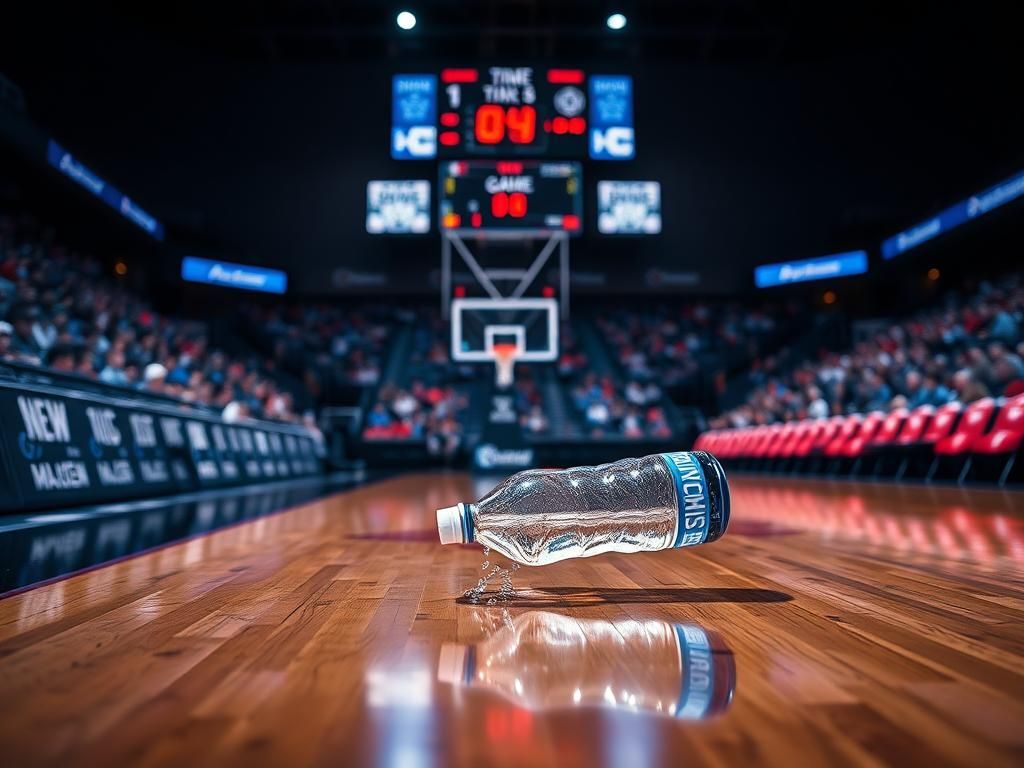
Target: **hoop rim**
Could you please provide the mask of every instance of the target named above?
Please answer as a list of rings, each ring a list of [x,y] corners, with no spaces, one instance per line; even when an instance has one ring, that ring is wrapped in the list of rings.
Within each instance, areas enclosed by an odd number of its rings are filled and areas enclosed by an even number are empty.
[[[518,357],[519,349],[518,345],[514,343],[497,343],[492,346],[492,351],[496,361],[503,360],[514,360]]]

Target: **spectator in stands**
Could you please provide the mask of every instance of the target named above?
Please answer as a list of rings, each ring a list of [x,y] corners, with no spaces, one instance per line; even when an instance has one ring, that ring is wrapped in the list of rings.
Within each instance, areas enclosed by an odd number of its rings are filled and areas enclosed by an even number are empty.
[[[643,422],[639,412],[636,407],[630,407],[622,421],[622,435],[628,438],[640,438],[644,436]]]
[[[155,394],[163,394],[166,381],[167,373],[166,367],[159,363],[154,362],[147,365],[144,370],[143,375],[142,390],[148,393]]]
[[[528,413],[522,417],[521,423],[525,429],[534,434],[538,434],[547,432],[549,428],[549,424],[548,420],[539,404],[531,405]]]
[[[869,369],[864,372],[861,388],[862,407],[864,411],[885,410],[888,406],[893,394],[891,389],[885,381],[876,371]]]
[[[968,368],[963,368],[953,375],[953,387],[955,391],[957,400],[963,403],[970,403],[989,396],[989,390],[983,383],[978,380],[974,372]]]
[[[15,308],[13,315],[13,325],[14,333],[11,340],[11,350],[16,361],[33,364],[41,364],[41,349],[38,344],[33,333],[33,325],[39,310],[32,306],[21,306]]]
[[[50,368],[61,372],[74,373],[77,359],[74,347],[69,344],[63,343],[56,343],[50,350],[48,357],[48,364]]]
[[[226,405],[222,411],[222,418],[227,423],[236,423],[246,421],[250,416],[247,404],[240,401],[232,401]]]
[[[996,393],[1011,396],[1024,386],[1024,361],[1015,353],[1007,351],[1006,347],[1000,342],[992,342],[988,348],[989,358],[992,362],[992,384]],[[1013,394],[1008,390],[1013,390]]]
[[[1011,345],[1020,338],[1018,322],[1004,307],[993,307],[989,309],[991,316],[987,329],[987,338]]]
[[[392,424],[392,420],[387,408],[383,402],[377,402],[374,406],[367,418],[367,423],[370,428],[374,430],[384,430],[389,428]]]
[[[453,458],[461,445],[461,427],[452,416],[436,418],[436,423],[429,426],[426,441],[427,450],[431,455],[443,457],[447,459]]]
[[[127,386],[129,382],[125,370],[125,357],[121,348],[115,345],[107,354],[105,367],[100,371],[99,380],[107,384],[121,386]]]
[[[13,326],[9,323],[4,321],[0,321],[0,361],[14,360],[14,354],[11,347],[12,337],[14,331]]]
[[[809,386],[806,392],[806,396],[808,403],[806,410],[807,417],[817,419],[826,418],[829,414],[829,407],[819,388],[815,386]]]

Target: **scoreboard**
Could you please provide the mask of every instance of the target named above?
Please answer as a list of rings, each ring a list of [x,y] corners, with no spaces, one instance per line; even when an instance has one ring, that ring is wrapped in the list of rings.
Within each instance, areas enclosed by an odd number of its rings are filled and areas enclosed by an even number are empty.
[[[440,75],[441,87],[438,120],[439,157],[486,156],[531,156],[580,157],[585,154],[587,124],[584,73],[580,70],[556,69],[537,70],[532,67],[492,67],[484,69],[444,69]]]
[[[610,161],[629,161],[635,158],[633,83],[631,75],[594,73],[574,68],[497,63],[474,66],[453,66],[427,72],[392,75],[390,151],[394,160],[439,162],[436,220],[442,233],[516,236],[528,238],[562,232],[577,236],[582,230],[582,162],[593,161],[591,168]],[[599,181],[597,186],[599,234],[657,235],[661,230],[660,185],[656,182]],[[429,232],[430,193],[425,182],[414,180],[375,180],[368,183],[366,230],[372,234]]]
[[[549,232],[564,231],[574,235],[581,231],[581,172],[579,163],[571,162],[462,160],[442,163],[440,185],[439,208],[441,229],[449,231],[492,231]]]
[[[632,79],[629,75],[589,75],[582,69],[517,66],[445,68],[437,74],[406,74],[393,76],[391,154],[395,160],[478,157],[507,158],[528,157],[567,159],[630,160],[635,156]]]

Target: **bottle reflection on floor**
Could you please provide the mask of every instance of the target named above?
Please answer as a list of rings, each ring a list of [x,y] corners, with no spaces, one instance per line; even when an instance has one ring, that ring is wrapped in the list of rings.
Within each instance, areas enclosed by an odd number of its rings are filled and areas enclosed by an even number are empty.
[[[610,620],[577,618],[549,612],[531,611],[517,616],[480,609],[477,618],[485,623],[500,615],[502,622],[482,641],[471,645],[447,643],[442,646],[438,664],[438,680],[446,683],[496,691],[525,708],[536,711],[581,707],[602,707],[695,720],[708,718],[723,712],[731,704],[736,682],[735,659],[716,634],[696,624],[679,624],[656,620]]]

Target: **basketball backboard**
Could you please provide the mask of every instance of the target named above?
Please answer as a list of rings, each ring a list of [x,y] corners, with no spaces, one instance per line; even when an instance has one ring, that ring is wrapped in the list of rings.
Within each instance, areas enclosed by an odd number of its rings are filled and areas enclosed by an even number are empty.
[[[456,298],[451,302],[451,353],[454,360],[461,362],[496,362],[495,346],[515,345],[515,362],[549,362],[557,360],[559,352],[559,313],[558,300],[551,298],[518,298],[502,299],[480,298]]]

